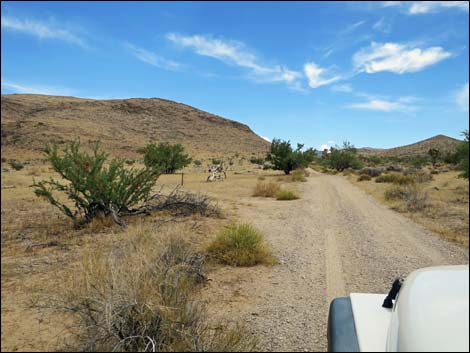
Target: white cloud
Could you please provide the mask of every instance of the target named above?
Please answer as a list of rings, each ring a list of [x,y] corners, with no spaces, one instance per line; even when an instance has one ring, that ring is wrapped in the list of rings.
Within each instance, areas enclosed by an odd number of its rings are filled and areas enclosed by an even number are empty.
[[[198,35],[186,36],[175,33],[168,33],[167,39],[182,47],[189,48],[199,55],[211,57],[219,60],[227,64],[239,66],[250,70],[254,80],[260,82],[283,82],[287,84],[292,88],[296,89],[300,88],[298,80],[300,79],[301,73],[294,71],[282,66],[268,66],[260,63],[260,59],[241,42],[232,40],[224,40],[202,35]]]
[[[9,93],[22,93],[37,94],[54,95],[69,96],[74,95],[74,90],[69,89],[64,87],[36,85],[24,84],[25,83],[12,82],[7,80],[1,79],[1,85],[2,91],[5,90]]]
[[[367,110],[373,110],[385,112],[391,112],[395,111],[402,112],[409,112],[413,111],[418,108],[410,104],[411,103],[417,100],[415,97],[402,97],[394,101],[378,98],[370,97],[367,102],[354,103],[347,106],[347,108]]]
[[[455,95],[456,102],[460,109],[467,111],[469,110],[469,84],[468,82],[462,86],[462,88],[457,91]]]
[[[331,88],[332,91],[337,92],[349,93],[353,91],[352,86],[351,84],[336,84],[338,85],[333,85]]]
[[[385,33],[390,33],[392,28],[392,25],[390,21],[383,17],[381,19],[374,23],[375,24],[371,27],[375,30]]]
[[[400,6],[402,2],[400,1],[385,1],[382,3],[383,7],[389,7]]]
[[[369,48],[363,48],[354,54],[353,59],[353,63],[357,71],[364,71],[368,73],[376,73],[382,71],[387,71],[400,74],[419,71],[451,56],[451,53],[445,51],[440,47],[432,47],[424,49],[414,47],[410,44],[386,43],[385,44],[372,42]]]
[[[140,60],[146,63],[156,67],[168,70],[176,71],[180,70],[185,66],[182,64],[171,60],[165,59],[165,58],[145,49],[136,46],[129,43],[125,43],[125,46],[131,53],[133,55]]]
[[[79,46],[87,49],[89,46],[85,39],[73,33],[69,30],[55,27],[54,25],[34,20],[26,19],[20,19],[13,17],[1,15],[1,26],[3,29],[21,32],[29,34],[41,39],[53,39],[62,40]]]
[[[330,84],[341,79],[341,76],[333,76],[329,75],[326,69],[320,67],[313,62],[304,64],[304,72],[308,79],[308,83],[311,88],[316,88],[321,86]]]
[[[408,9],[408,13],[413,15],[418,14],[423,14],[435,12],[442,9],[454,8],[469,12],[469,1],[418,1],[411,3]]]

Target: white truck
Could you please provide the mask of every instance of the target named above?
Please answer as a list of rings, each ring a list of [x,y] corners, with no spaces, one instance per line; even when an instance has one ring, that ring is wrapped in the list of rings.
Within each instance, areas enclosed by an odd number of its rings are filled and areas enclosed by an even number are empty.
[[[335,352],[403,352],[409,351],[469,352],[469,265],[460,266],[444,266],[423,268],[412,272],[403,283],[395,281],[389,294],[352,293],[349,297],[336,298],[331,302],[328,323],[328,351]]]

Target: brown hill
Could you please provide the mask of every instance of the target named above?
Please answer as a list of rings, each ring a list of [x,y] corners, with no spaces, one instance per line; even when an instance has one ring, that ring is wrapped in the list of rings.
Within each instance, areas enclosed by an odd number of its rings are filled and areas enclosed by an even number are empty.
[[[41,157],[41,149],[51,140],[61,143],[80,137],[81,141],[100,140],[103,147],[116,156],[134,158],[138,156],[136,150],[150,142],[168,141],[172,143],[181,143],[193,156],[198,158],[256,154],[265,153],[269,147],[269,143],[257,135],[246,125],[205,112],[181,103],[157,98],[143,99],[96,100],[54,96],[22,94],[1,95],[2,157],[7,158],[25,159]]]
[[[444,153],[454,151],[460,140],[455,139],[444,135],[438,135],[412,144],[388,149],[362,148],[358,149],[359,153],[365,155],[372,155],[400,157],[408,157],[422,155],[427,155],[430,148],[435,148]]]

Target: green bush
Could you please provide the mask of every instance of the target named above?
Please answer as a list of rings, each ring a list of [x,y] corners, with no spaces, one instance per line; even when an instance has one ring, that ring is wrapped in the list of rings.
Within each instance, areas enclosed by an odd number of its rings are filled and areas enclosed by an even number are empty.
[[[397,174],[384,174],[382,175],[381,175],[375,179],[375,182],[380,183],[392,183],[400,185],[405,185],[414,184],[415,180],[410,176],[404,176]]]
[[[158,146],[154,144],[148,144],[145,148],[137,150],[144,155],[144,164],[149,168],[156,168],[167,174],[173,174],[176,170],[181,169],[188,165],[191,161],[191,159],[188,155],[184,153],[184,147],[180,144],[172,145],[166,142],[161,142]]]
[[[253,164],[263,165],[265,160],[263,160],[265,159],[260,157],[258,158],[253,156],[250,158],[250,162]]]
[[[293,191],[287,190],[279,190],[276,195],[276,199],[279,200],[283,201],[286,200],[294,200],[299,199],[299,196],[295,193]]]
[[[201,166],[202,164],[203,163],[199,160],[194,160],[193,164],[197,167]]]
[[[282,141],[279,139],[273,139],[270,151],[266,157],[266,161],[271,163],[272,169],[281,170],[287,175],[289,175],[291,171],[300,168],[304,168],[308,166],[308,164],[312,162],[314,158],[314,153],[312,148],[302,152],[303,144],[297,144],[297,148],[294,150],[291,146],[289,141]]]
[[[323,156],[322,159],[323,159],[322,163],[328,167],[335,169],[337,171],[341,172],[349,168],[354,169],[358,169],[362,168],[363,164],[357,155],[357,149],[352,145],[348,142],[346,140],[343,144],[342,148],[331,148],[330,153]]]
[[[262,234],[252,226],[248,224],[231,224],[218,234],[214,241],[209,245],[207,250],[210,257],[220,263],[235,266],[252,266],[258,264],[274,264],[274,259],[270,252]]]
[[[24,168],[24,165],[21,163],[14,160],[11,160],[9,163],[10,166],[14,169],[18,171]]]
[[[47,145],[44,152],[54,171],[58,173],[67,183],[52,179],[36,182],[32,185],[37,196],[46,198],[50,203],[58,208],[75,222],[83,220],[88,222],[98,215],[119,215],[127,211],[133,206],[147,198],[161,171],[157,168],[133,169],[125,169],[123,161],[114,159],[108,162],[107,159],[108,155],[99,149],[98,143],[93,146],[93,155],[80,151],[80,140],[66,144],[63,150],[63,156],[59,156],[57,144]],[[74,211],[52,194],[56,191],[64,193],[75,206]]]

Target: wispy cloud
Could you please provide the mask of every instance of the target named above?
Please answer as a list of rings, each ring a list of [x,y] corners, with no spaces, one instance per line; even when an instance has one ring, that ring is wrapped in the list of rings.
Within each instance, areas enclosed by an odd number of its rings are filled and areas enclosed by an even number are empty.
[[[392,29],[392,24],[390,20],[384,17],[382,17],[377,22],[373,23],[375,24],[371,27],[375,30],[385,33],[390,33]]]
[[[455,94],[455,99],[457,104],[460,109],[464,111],[468,111],[469,109],[469,84],[468,82],[462,86]]]
[[[275,66],[270,66],[263,64],[259,58],[242,42],[233,40],[224,40],[204,35],[198,35],[186,36],[175,33],[168,33],[167,39],[176,44],[182,47],[192,49],[196,54],[214,58],[227,64],[241,67],[249,70],[252,79],[258,82],[282,82],[295,89],[302,89],[299,80],[302,75],[299,72],[291,70],[286,67],[277,65]]]
[[[124,45],[127,50],[134,56],[138,59],[146,63],[159,68],[167,70],[176,71],[182,70],[186,66],[182,64],[165,58],[155,53],[140,47],[134,45],[129,43],[125,43]]]
[[[338,85],[333,85],[331,88],[332,91],[336,92],[349,93],[353,91],[352,85],[350,84],[336,84]]]
[[[411,104],[417,100],[415,97],[406,96],[408,97],[401,97],[395,100],[379,98],[374,97],[370,96],[367,101],[363,102],[355,103],[345,106],[348,108],[354,109],[371,110],[386,112],[411,112],[417,110],[416,106]]]
[[[440,10],[453,8],[461,10],[468,12],[469,10],[469,1],[418,1],[412,2],[406,5],[409,5],[407,12],[412,15],[432,13]]]
[[[387,71],[400,74],[419,71],[444,59],[449,58],[452,54],[446,51],[441,47],[432,47],[424,49],[415,47],[410,44],[386,43],[385,44],[372,42],[369,48],[363,48],[354,54],[353,59],[353,63],[356,70],[368,73],[376,73],[382,71]]]
[[[327,69],[322,68],[313,62],[304,64],[304,71],[306,76],[308,80],[308,84],[311,88],[315,88],[333,83],[341,79],[341,76],[333,76],[329,73]]]
[[[21,19],[14,17],[3,15],[1,17],[1,25],[2,29],[20,32],[35,36],[40,39],[50,39],[61,40],[85,48],[89,48],[89,45],[85,39],[77,34],[68,29],[60,28],[53,24],[31,19]]]
[[[2,94],[4,90],[7,93],[20,93],[39,94],[52,95],[71,96],[77,93],[73,90],[65,87],[51,86],[38,85],[34,84],[33,85],[5,80],[2,77],[1,82]]]

